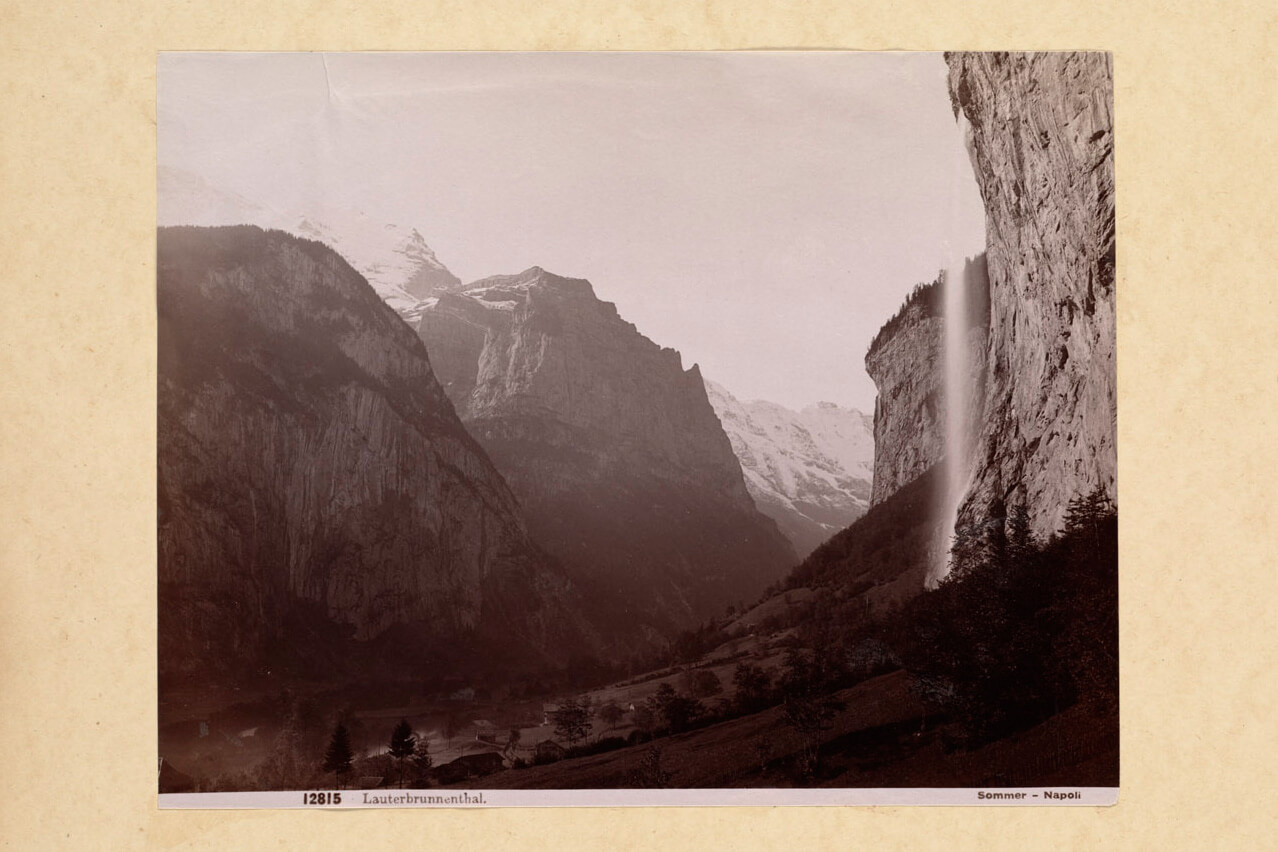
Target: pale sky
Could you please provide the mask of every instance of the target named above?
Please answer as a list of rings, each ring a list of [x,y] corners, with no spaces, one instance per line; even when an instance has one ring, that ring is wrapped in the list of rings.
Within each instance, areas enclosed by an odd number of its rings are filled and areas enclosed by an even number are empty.
[[[872,413],[875,390],[862,365],[867,344],[916,283],[930,280],[953,258],[977,254],[984,246],[984,216],[972,169],[951,111],[940,53],[759,52],[666,54],[226,54],[162,54],[159,66],[159,163],[195,173],[217,187],[282,210],[304,211],[316,198],[420,231],[442,262],[464,281],[538,265],[560,275],[588,278],[598,294],[656,343],[672,347],[742,400],[765,399],[796,408],[824,399]]]

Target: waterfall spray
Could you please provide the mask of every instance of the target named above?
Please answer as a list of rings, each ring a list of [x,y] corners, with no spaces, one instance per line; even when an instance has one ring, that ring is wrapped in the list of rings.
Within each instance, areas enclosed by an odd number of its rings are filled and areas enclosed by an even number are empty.
[[[944,372],[943,397],[945,413],[944,447],[945,461],[945,478],[942,513],[945,525],[942,530],[942,545],[929,579],[933,585],[943,579],[950,571],[950,556],[960,505],[967,488],[970,469],[970,391],[971,369],[967,340],[968,310],[968,291],[964,277],[964,260],[952,257],[943,279],[944,299]]]
[[[966,267],[965,258],[951,246],[948,265],[943,274],[943,383],[941,396],[944,409],[943,459],[945,478],[937,512],[942,522],[935,560],[925,583],[932,588],[949,574],[956,527],[963,498],[969,488],[972,469],[973,388],[971,355],[968,343],[971,292],[965,275]],[[971,162],[971,153],[968,149],[969,126],[964,111],[958,110],[956,117],[956,131],[959,142],[955,149],[954,180],[959,181]],[[959,214],[959,192],[956,182],[950,193],[951,212],[956,222]]]

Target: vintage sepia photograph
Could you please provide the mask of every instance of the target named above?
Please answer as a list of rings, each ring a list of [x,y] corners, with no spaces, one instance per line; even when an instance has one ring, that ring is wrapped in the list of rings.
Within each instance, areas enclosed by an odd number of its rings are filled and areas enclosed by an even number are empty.
[[[1116,274],[1112,58],[1104,52],[966,53],[756,51],[699,53],[160,53],[157,66],[158,560],[158,789],[161,807],[321,807],[714,804],[1113,804],[1119,789]]]

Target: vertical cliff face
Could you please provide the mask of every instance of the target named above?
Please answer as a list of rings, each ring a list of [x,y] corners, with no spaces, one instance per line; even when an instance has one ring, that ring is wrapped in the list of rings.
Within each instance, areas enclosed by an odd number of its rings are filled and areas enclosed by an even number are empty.
[[[944,288],[949,285],[944,273],[933,282],[917,287],[895,316],[878,332],[865,357],[866,369],[878,389],[874,419],[874,467],[871,505],[879,504],[943,459],[947,397],[944,385]],[[969,295],[968,339],[969,391],[977,401],[983,392],[989,305],[985,260],[983,256],[964,262],[962,283]]]
[[[875,460],[871,503],[877,505],[939,461],[944,453],[942,382],[943,324],[935,293],[940,282],[935,282],[911,297],[898,316],[898,324],[886,334],[880,333],[865,357],[866,370],[878,389],[874,415]]]
[[[758,513],[747,491],[740,466],[708,400],[698,368],[683,369],[679,352],[657,346],[619,317],[614,305],[597,300],[588,281],[558,277],[536,267],[523,273],[478,281],[459,294],[443,294],[423,312],[419,327],[442,384],[472,434],[480,441],[522,502],[533,538],[561,559],[580,582],[619,617],[661,632],[688,625],[757,592],[789,567],[794,555],[772,521]]]
[[[1113,498],[1116,468],[1115,283],[1115,231],[1111,60],[1106,53],[1035,54],[957,53],[947,55],[950,91],[956,114],[965,125],[969,150],[987,213],[987,254],[990,283],[990,325],[986,354],[988,365],[973,482],[962,514],[969,519],[981,514],[991,502],[1021,487],[1038,533],[1057,530],[1070,497],[1100,486]]]
[[[330,248],[282,233],[249,227],[161,229],[158,236],[159,392],[159,552],[161,669],[176,670],[233,659],[246,664],[272,645],[301,643],[298,625],[359,641],[376,639],[394,628],[406,628],[424,640],[502,632],[531,650],[581,646],[585,632],[571,610],[571,586],[529,539],[514,497],[479,445],[467,434],[433,375],[422,343],[357,273]]]

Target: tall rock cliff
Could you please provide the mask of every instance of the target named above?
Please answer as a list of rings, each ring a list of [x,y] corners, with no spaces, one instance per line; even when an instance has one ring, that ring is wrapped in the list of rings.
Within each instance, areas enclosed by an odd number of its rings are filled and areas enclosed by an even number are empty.
[[[243,666],[293,647],[295,662],[329,642],[362,644],[393,634],[425,648],[438,639],[500,640],[529,657],[580,650],[587,639],[570,583],[529,539],[513,495],[479,445],[467,434],[437,381],[420,340],[341,257],[324,245],[253,227],[197,228],[162,228],[158,235],[159,397],[158,446],[160,641],[161,671]]]
[[[987,371],[973,479],[961,517],[972,520],[994,501],[1021,487],[1037,533],[1058,529],[1070,498],[1099,486],[1114,498],[1116,466],[1115,267],[1112,71],[1110,56],[1102,53],[947,53],[950,92],[956,115],[964,125],[969,151],[986,209],[987,255],[990,284],[990,326],[986,353]]]
[[[874,417],[874,456],[872,505],[877,505],[944,459],[946,393],[944,386],[944,288],[950,285],[944,272],[933,282],[917,286],[894,317],[886,323],[871,343],[865,359],[866,370],[878,388]],[[984,255],[964,262],[961,285],[967,290],[968,318],[969,392],[978,402],[983,389],[989,310],[988,282]]]
[[[743,402],[714,382],[706,381],[707,394],[741,464],[748,489],[760,511],[774,519],[801,558],[865,513],[869,503],[874,454],[872,419],[857,411],[823,401],[797,412],[768,401]]]
[[[656,345],[619,317],[614,305],[596,299],[589,281],[559,277],[534,267],[522,273],[477,281],[461,293],[443,293],[422,312],[419,330],[443,386],[472,434],[481,442],[522,503],[534,539],[562,560],[573,576],[618,625],[633,624],[650,637],[686,627],[732,603],[753,596],[793,564],[793,552],[772,521],[758,512],[745,486],[741,467],[709,401],[697,366],[684,371],[679,353]]]

